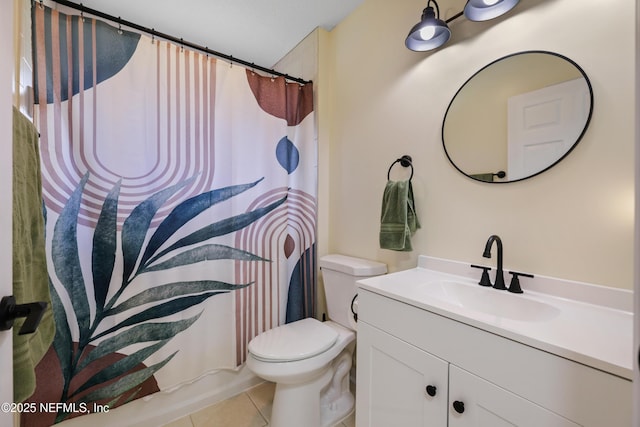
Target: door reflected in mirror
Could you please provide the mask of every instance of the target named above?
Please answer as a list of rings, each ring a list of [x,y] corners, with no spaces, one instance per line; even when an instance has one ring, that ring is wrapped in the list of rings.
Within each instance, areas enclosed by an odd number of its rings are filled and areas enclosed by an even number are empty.
[[[465,82],[452,99],[443,120],[442,135],[444,149],[451,163],[461,172],[471,178],[484,182],[501,183],[519,181],[539,174],[549,169],[569,154],[586,132],[593,109],[593,90],[585,72],[572,60],[556,53],[543,51],[528,51],[514,54],[501,58],[485,66]]]

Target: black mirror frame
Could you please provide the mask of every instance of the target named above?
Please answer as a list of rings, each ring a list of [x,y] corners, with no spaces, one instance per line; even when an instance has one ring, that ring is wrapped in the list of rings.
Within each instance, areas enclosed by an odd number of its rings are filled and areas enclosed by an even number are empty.
[[[552,168],[560,162],[571,153],[581,140],[588,128],[592,117],[594,106],[594,96],[592,84],[584,70],[573,60],[561,54],[554,52],[542,50],[530,50],[513,53],[499,58],[484,66],[467,79],[463,85],[458,89],[449,103],[443,119],[441,131],[441,136],[443,148],[450,163],[462,174],[475,181],[491,184],[505,184],[522,181],[538,175]],[[447,150],[444,135],[446,120],[452,105],[458,95],[472,79],[482,72],[496,63],[516,56],[525,54],[547,54],[561,58],[574,66],[578,70],[585,80],[589,89],[590,99],[590,107],[584,127],[574,143],[559,159],[547,167],[531,175],[514,180],[500,181],[495,181],[489,182],[475,178],[462,170],[455,163]]]

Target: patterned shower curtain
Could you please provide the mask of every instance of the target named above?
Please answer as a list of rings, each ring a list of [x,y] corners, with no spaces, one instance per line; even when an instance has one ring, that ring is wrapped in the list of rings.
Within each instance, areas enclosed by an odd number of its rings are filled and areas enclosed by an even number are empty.
[[[114,407],[155,392],[175,388],[206,373],[239,367],[244,361],[250,338],[280,324],[315,315],[315,247],[317,156],[311,85],[289,84],[282,78],[264,77],[246,69],[164,41],[129,32],[94,19],[64,14],[37,4],[33,8],[34,54],[36,78],[36,114],[40,135],[47,250],[56,333],[53,346],[37,370],[37,389],[32,402],[60,402],[58,413],[23,415],[23,426],[47,425],[92,411],[94,402]]]

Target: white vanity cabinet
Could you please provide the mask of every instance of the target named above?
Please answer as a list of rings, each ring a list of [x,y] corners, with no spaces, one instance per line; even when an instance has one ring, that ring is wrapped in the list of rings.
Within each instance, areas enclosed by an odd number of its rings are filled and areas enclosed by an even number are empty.
[[[485,427],[518,426],[547,427],[592,426],[597,427],[631,427],[631,381],[552,354],[430,311],[363,289],[359,289],[359,311],[357,343],[356,427],[380,426]]]
[[[358,406],[356,410],[357,426],[383,427],[394,426],[447,426],[447,408],[449,363],[363,322],[358,322],[357,347],[357,384],[356,397]]]

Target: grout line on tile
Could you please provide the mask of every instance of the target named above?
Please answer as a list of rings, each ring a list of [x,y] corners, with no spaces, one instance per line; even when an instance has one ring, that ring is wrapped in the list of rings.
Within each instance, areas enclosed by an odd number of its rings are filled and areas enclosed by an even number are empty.
[[[245,392],[258,411],[269,424],[270,422],[272,405],[273,401],[273,396],[274,390],[271,390],[268,394],[263,392],[264,388],[269,386],[270,383],[264,382],[249,389]]]

